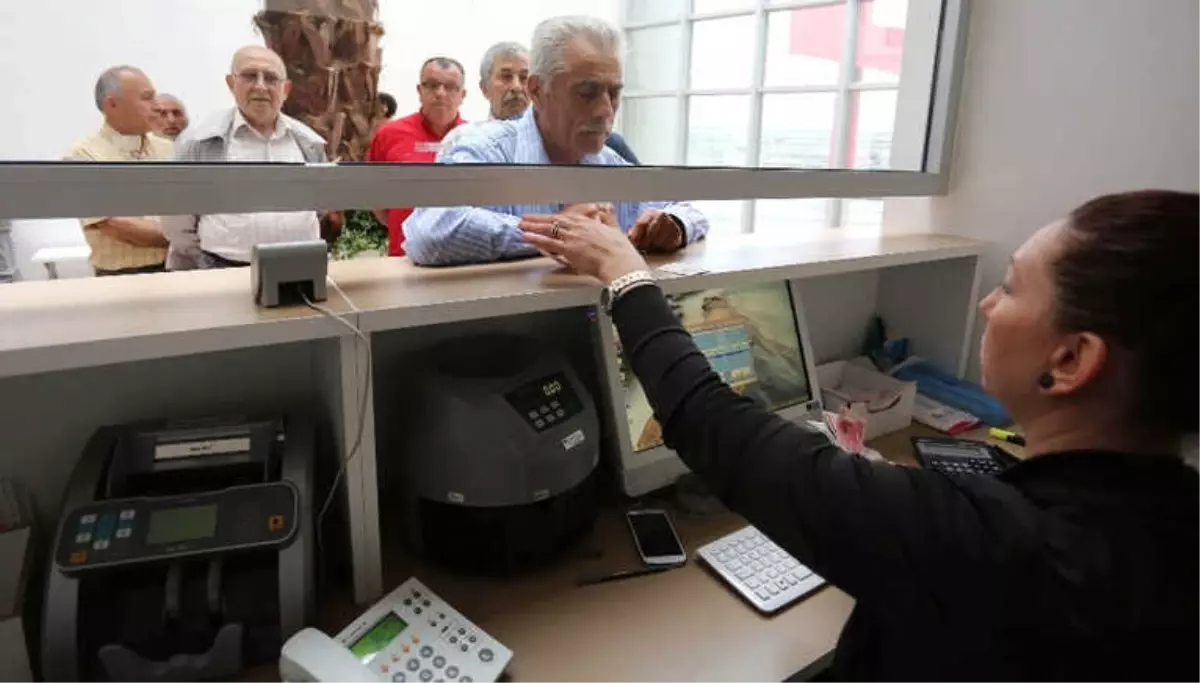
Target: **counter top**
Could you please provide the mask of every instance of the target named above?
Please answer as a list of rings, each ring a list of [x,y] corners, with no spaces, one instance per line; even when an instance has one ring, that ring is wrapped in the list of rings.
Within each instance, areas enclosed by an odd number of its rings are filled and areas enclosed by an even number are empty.
[[[363,329],[380,330],[597,304],[601,284],[592,278],[581,276],[545,257],[493,264],[437,268],[421,268],[404,259],[379,259],[334,263],[330,273],[350,299],[363,311]],[[770,235],[749,235],[700,242],[677,254],[653,256],[648,260],[653,267],[679,261],[705,268],[706,273],[663,281],[664,289],[671,291],[751,284],[759,282],[829,275],[977,255],[985,248],[982,242],[953,236],[926,234],[847,238],[834,232],[822,232],[809,237],[789,238]]]
[[[18,283],[0,289],[0,377],[335,336],[350,333],[343,327],[302,306],[264,310],[252,302],[248,268]],[[353,304],[331,287],[327,307],[340,313],[356,313],[362,329],[373,331],[596,304],[600,293],[599,282],[571,273],[548,258],[449,268],[420,268],[403,258],[349,260],[330,264],[330,275]],[[923,234],[855,238],[829,231],[795,239],[753,235],[701,242],[680,253],[651,260],[653,265],[678,260],[703,266],[707,273],[664,281],[668,291],[827,275],[978,255],[984,243],[954,236]]]

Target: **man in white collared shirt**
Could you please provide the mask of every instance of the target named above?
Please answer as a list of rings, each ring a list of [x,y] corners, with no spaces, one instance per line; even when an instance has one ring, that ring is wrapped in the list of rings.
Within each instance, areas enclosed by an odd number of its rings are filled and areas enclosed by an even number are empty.
[[[325,141],[306,125],[280,112],[290,90],[283,62],[276,53],[262,46],[249,46],[238,50],[226,81],[237,103],[236,108],[186,130],[176,141],[175,160],[186,162],[297,163],[326,161]],[[257,244],[320,239],[319,217],[315,211],[287,211],[164,217],[164,231],[171,243],[167,268],[174,270],[194,268],[235,267],[248,265],[253,247]]]

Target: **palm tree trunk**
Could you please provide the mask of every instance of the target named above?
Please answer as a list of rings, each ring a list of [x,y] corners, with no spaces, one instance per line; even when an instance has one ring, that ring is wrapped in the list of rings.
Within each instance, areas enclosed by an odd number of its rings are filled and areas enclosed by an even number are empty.
[[[269,47],[282,57],[293,89],[283,108],[284,113],[306,123],[326,140],[330,160],[361,161],[366,159],[374,123],[382,114],[377,97],[381,58],[379,39],[383,34],[383,27],[378,21],[378,0],[265,0],[264,9],[255,16],[255,23]],[[341,227],[341,215],[330,214],[331,220],[323,222],[323,236],[332,243]]]
[[[379,43],[384,28],[377,20],[377,0],[265,0],[265,8],[254,19],[268,46],[282,57],[293,85],[283,112],[303,121],[327,139],[330,159],[365,161],[372,126],[380,114],[377,97],[381,58]]]

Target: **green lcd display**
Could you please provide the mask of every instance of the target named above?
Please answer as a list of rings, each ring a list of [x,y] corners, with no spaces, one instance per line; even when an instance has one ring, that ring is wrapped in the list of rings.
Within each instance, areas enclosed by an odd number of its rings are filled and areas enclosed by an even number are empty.
[[[183,507],[158,510],[151,513],[146,540],[147,545],[166,544],[209,538],[216,534],[218,505],[210,505]]]
[[[359,638],[351,644],[349,648],[352,654],[365,664],[371,660],[377,653],[387,647],[390,642],[407,628],[408,624],[393,612],[389,612],[387,616],[378,621]]]

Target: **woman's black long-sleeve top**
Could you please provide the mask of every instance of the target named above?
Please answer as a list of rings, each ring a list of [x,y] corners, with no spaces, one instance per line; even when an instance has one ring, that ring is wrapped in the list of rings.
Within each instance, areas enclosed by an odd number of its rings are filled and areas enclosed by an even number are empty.
[[[988,679],[1197,680],[1200,596],[1198,474],[1177,458],[1097,451],[1044,454],[1014,466],[999,477],[948,477],[936,472],[876,463],[838,450],[822,436],[787,421],[729,389],[711,369],[657,287],[644,286],[625,293],[614,305],[613,316],[626,354],[661,424],[665,441],[734,510],[815,571],[856,599],[855,609],[840,638],[833,671],[845,679]]]

